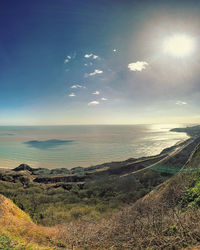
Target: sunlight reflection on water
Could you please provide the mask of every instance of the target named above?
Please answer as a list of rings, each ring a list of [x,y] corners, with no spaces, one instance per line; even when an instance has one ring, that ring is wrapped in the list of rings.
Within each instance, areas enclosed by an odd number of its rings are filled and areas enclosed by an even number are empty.
[[[51,126],[45,127],[0,127],[0,141],[0,166],[12,168],[23,162],[29,164],[33,167],[47,167],[51,168],[62,167],[73,168],[71,167],[81,166],[85,167],[106,162],[125,160],[129,158],[134,158],[152,155],[160,153],[164,148],[172,146],[178,141],[187,138],[186,133],[181,133],[169,132],[170,129],[176,127],[180,127],[180,125],[143,125],[105,126],[59,126],[55,127]],[[30,147],[30,145],[24,143],[29,141],[37,141],[36,145]],[[51,143],[50,147],[46,147],[44,151],[41,146],[48,146],[49,141]]]

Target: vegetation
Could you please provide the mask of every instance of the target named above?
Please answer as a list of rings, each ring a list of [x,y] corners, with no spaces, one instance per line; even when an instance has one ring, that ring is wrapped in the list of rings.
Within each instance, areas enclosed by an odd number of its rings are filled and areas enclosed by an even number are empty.
[[[181,201],[181,206],[184,208],[198,208],[200,205],[200,171],[198,170],[197,172],[193,174],[188,185],[184,191],[184,194]]]
[[[11,199],[17,206],[0,194],[0,249],[105,249],[179,249],[195,245],[198,249],[200,241],[200,173],[199,169],[200,163],[200,149],[199,138],[195,138],[187,147],[183,147],[181,152],[172,155],[172,149],[165,150],[164,155],[168,153],[173,156],[162,162],[162,154],[148,159],[131,159],[123,163],[119,162],[115,164],[105,164],[90,168],[83,171],[80,167],[73,169],[69,172],[65,169],[54,170],[32,169],[25,165],[21,166],[15,171],[0,173],[0,193]],[[44,178],[44,182],[35,182],[38,176]],[[152,164],[153,168],[137,172]],[[69,182],[71,177],[75,182]],[[180,172],[180,166],[184,166]],[[160,163],[155,165],[156,160]]]
[[[55,227],[50,228],[38,226],[34,224],[28,215],[21,210],[8,199],[0,195],[0,215],[1,213],[0,220],[0,249],[25,249],[35,250],[38,249],[55,249],[60,243],[59,239],[57,238],[58,234],[58,229]]]
[[[122,178],[114,176],[105,177],[105,176],[94,179],[89,181],[81,188],[76,185],[76,183],[72,184],[72,188],[69,190],[65,189],[64,183],[57,183],[57,185],[32,183],[26,183],[25,187],[23,182],[19,181],[15,183],[4,181],[0,181],[0,193],[14,201],[17,206],[30,215],[34,222],[47,226],[70,221],[86,217],[97,220],[103,217],[108,217],[115,211],[126,205],[134,202],[152,190],[152,188],[163,182],[171,176],[170,174],[161,173],[150,170],[136,176],[132,175]]]
[[[79,221],[75,223],[68,223],[60,228],[60,233],[65,241],[71,242],[74,247],[93,249],[181,249],[191,245],[198,245],[200,240],[200,209],[191,208],[183,211],[179,206],[181,200],[184,194],[184,191],[190,180],[190,174],[178,174],[159,186],[155,191],[150,193],[146,196],[135,203],[123,209],[106,220],[104,219],[98,222],[84,221]]]

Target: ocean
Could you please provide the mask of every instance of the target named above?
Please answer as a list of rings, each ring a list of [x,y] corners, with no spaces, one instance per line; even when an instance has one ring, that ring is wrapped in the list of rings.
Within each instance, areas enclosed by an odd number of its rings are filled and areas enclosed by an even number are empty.
[[[79,166],[86,167],[112,161],[121,161],[130,158],[136,158],[144,156],[148,156],[158,154],[165,148],[173,145],[179,141],[189,137],[184,133],[169,132],[171,128],[183,126],[176,124],[169,125],[103,125],[57,126],[0,126],[0,168],[14,168],[23,163],[29,164],[32,167],[59,168],[64,167],[68,169]]]

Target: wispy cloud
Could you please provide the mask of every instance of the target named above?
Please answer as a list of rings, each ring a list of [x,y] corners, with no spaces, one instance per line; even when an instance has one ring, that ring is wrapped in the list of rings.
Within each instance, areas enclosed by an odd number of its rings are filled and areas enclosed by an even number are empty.
[[[88,66],[92,66],[94,64],[91,62],[87,63],[86,63],[83,65],[87,67]]]
[[[84,86],[80,85],[76,84],[78,85],[73,85],[69,88],[75,89],[82,88],[87,88]]]
[[[92,72],[88,74],[86,72],[85,77],[93,76],[97,74],[101,74],[104,72],[102,70],[96,69],[95,68],[94,72]]]
[[[72,57],[68,55],[64,61],[65,65],[66,64],[70,61]]]
[[[96,91],[91,94],[98,95],[101,93],[99,91]]]
[[[93,54],[85,54],[84,56],[85,58],[89,58],[93,56]]]
[[[88,103],[88,106],[94,106],[99,104],[99,101],[92,101]]]
[[[84,57],[87,58],[98,59],[100,57],[96,55],[91,53],[92,54],[85,54]]]
[[[73,93],[69,94],[69,97],[73,97],[77,96]]]
[[[182,101],[178,101],[177,100],[176,105],[186,105],[188,103],[183,101]]]
[[[138,62],[128,64],[128,68],[132,71],[141,71],[145,69],[147,65],[148,67],[149,64],[147,62],[143,61],[136,61]]]
[[[102,101],[107,101],[107,98],[103,98],[105,97],[101,98]]]

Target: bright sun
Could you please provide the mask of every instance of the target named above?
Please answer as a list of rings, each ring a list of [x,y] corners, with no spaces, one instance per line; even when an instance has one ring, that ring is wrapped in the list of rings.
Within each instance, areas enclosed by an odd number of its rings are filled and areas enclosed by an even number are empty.
[[[177,57],[183,57],[188,56],[194,51],[195,43],[194,45],[194,40],[190,37],[186,35],[178,34],[180,35],[175,35],[166,39],[164,42],[163,46],[164,50],[165,53],[170,54]]]

